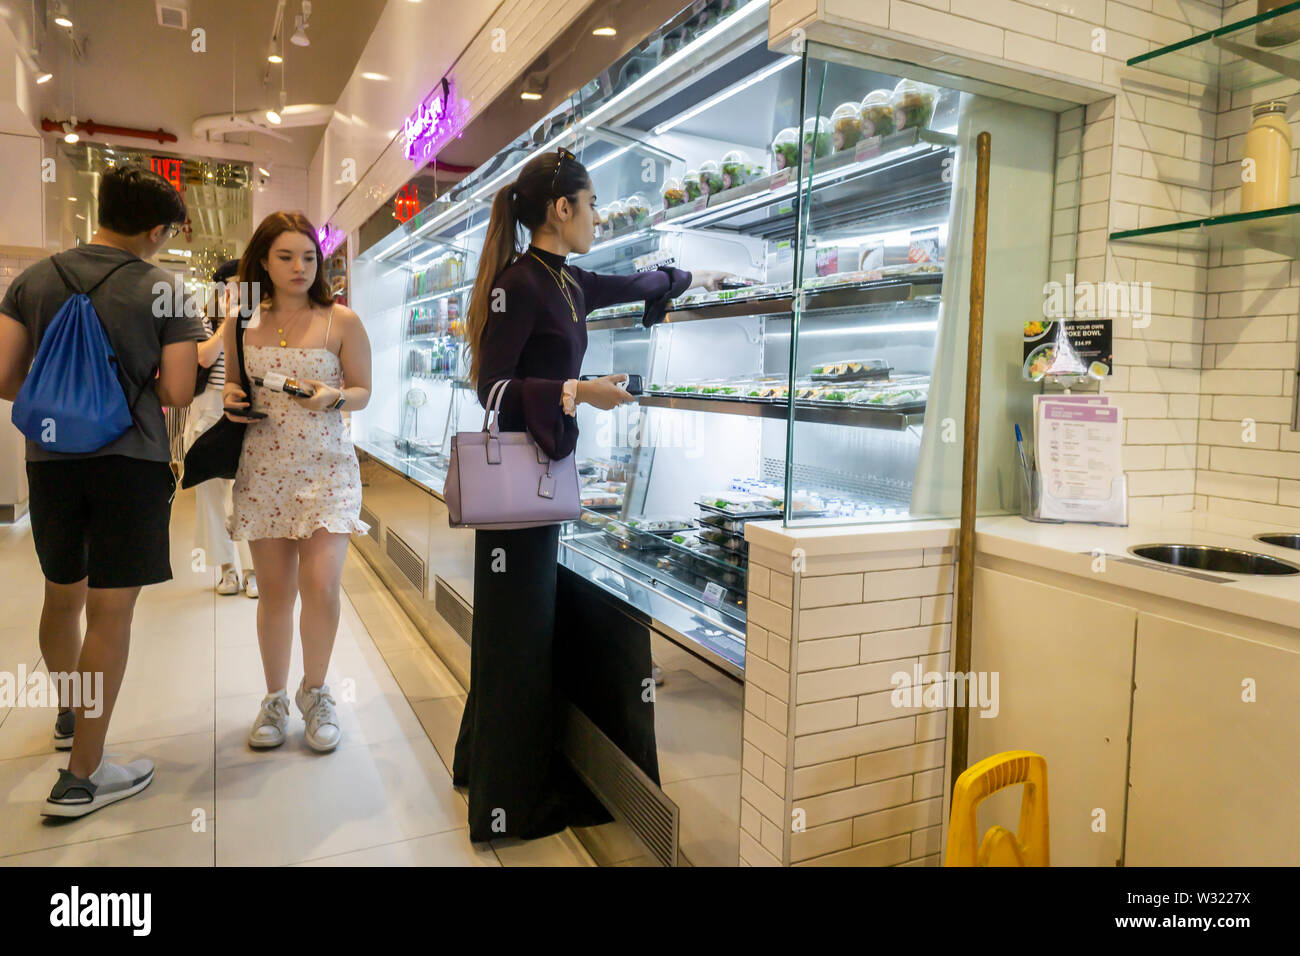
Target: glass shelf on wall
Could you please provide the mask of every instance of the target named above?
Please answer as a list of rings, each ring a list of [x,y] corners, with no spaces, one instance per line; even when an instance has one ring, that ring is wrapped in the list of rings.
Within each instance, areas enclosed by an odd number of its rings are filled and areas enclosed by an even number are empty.
[[[1145,228],[1112,232],[1109,237],[1111,242],[1124,242],[1187,250],[1207,250],[1213,242],[1222,248],[1253,248],[1264,249],[1293,258],[1300,257],[1300,203],[1270,209],[1223,215]]]
[[[1300,80],[1300,0],[1296,0],[1267,13],[1243,19],[1129,59],[1126,63],[1131,67],[1139,67],[1164,75],[1230,91],[1245,90],[1281,79]]]

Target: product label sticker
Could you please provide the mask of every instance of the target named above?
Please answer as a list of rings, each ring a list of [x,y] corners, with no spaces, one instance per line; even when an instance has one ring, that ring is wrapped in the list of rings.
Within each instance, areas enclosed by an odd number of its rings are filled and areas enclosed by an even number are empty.
[[[287,379],[283,374],[271,372],[263,376],[263,386],[268,389],[276,391],[282,391]]]
[[[881,137],[875,136],[859,141],[855,148],[854,158],[856,162],[860,162],[878,155],[880,151]]]
[[[725,589],[720,585],[715,582],[709,582],[706,586],[703,593],[703,600],[707,603],[715,607],[719,606],[725,593]]]
[[[707,208],[708,202],[708,196],[703,196],[696,200],[695,200],[691,207],[693,212],[697,212],[702,211]]]
[[[792,170],[788,167],[781,170],[770,178],[769,189],[773,190],[781,188],[789,184],[792,178]]]

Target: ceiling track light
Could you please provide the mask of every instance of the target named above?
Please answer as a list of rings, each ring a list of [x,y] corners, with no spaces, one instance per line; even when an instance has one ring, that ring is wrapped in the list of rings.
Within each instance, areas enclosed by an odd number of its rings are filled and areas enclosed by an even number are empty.
[[[40,72],[36,78],[35,82],[38,84],[43,84],[49,81],[53,78],[53,74],[49,72]]]
[[[70,17],[66,5],[61,2],[56,2],[52,7],[54,13],[53,22],[58,26],[65,29],[71,30],[73,26],[73,22]]]
[[[74,144],[78,142],[80,137],[76,129],[76,117],[72,116],[70,120],[63,123],[64,141],[69,144]]]
[[[302,0],[302,12],[295,18],[295,30],[289,41],[295,45],[305,47],[310,45],[310,40],[306,33],[312,7],[311,0]]]
[[[591,35],[605,37],[612,37],[617,35],[617,31],[612,25],[594,28]]]

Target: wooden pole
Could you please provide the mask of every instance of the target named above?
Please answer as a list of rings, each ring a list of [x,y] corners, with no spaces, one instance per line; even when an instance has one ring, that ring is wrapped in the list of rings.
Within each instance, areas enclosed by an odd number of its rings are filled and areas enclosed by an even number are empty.
[[[965,404],[961,510],[956,567],[956,607],[952,645],[953,671],[959,675],[970,671],[979,428],[988,205],[989,171],[991,135],[981,131],[976,140],[976,183],[969,312],[968,351]],[[964,700],[963,705],[954,709],[950,794],[955,793],[956,782],[967,766],[969,739],[970,700]],[[967,682],[968,692],[973,682]]]

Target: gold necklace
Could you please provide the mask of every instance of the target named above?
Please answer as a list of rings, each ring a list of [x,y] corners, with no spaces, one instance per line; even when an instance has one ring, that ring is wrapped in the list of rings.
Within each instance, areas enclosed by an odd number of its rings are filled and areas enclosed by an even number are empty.
[[[540,263],[552,275],[570,308],[572,321],[576,323],[578,319],[575,306],[570,293],[565,285],[565,281],[574,282],[562,269],[558,275],[554,269],[538,256],[530,251],[529,254]]]
[[[281,328],[277,328],[277,332],[280,336],[280,347],[287,347],[287,340],[285,336],[285,330],[282,326]],[[309,316],[311,312],[310,305],[307,310]],[[285,322],[284,325],[287,326],[291,323]]]

